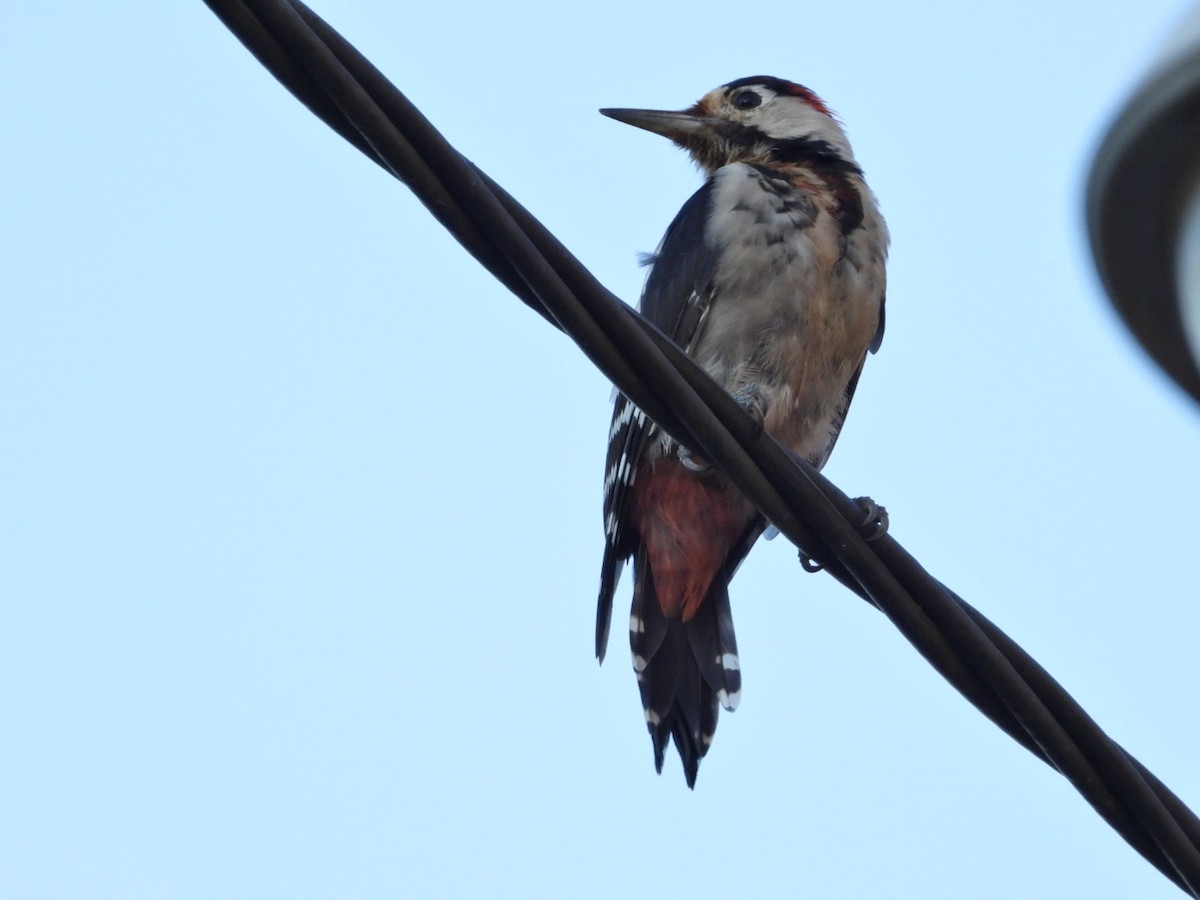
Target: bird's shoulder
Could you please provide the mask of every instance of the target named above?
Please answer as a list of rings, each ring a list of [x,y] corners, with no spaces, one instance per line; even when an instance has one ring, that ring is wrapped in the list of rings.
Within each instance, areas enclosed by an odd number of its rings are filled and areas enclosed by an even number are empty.
[[[679,344],[686,347],[699,322],[698,317],[711,298],[713,279],[718,255],[708,239],[708,224],[714,208],[716,182],[711,177],[686,201],[668,227],[659,247],[649,260],[651,267],[641,296],[640,311],[645,317]]]

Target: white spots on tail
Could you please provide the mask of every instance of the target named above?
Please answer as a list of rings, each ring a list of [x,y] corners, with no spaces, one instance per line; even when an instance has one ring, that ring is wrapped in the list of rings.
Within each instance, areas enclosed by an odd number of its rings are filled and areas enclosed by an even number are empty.
[[[740,674],[735,683],[739,684],[739,690],[729,691],[724,688],[718,689],[717,694],[718,702],[726,709],[731,712],[736,710],[740,702],[741,693],[740,686]],[[717,657],[717,661],[727,673],[740,673],[740,664],[737,654],[726,652]]]
[[[631,614],[629,628],[630,632],[634,634],[640,634],[645,632],[645,626],[643,620],[635,614]]]

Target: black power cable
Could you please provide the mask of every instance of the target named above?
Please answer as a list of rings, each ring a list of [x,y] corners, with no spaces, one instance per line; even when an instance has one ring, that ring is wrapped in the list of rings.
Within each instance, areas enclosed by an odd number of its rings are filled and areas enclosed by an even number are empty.
[[[272,74],[319,117],[363,153],[406,184],[466,249],[527,305],[572,337],[613,383],[670,434],[715,462],[786,536],[848,588],[877,607],[953,686],[1016,741],[1062,773],[1121,836],[1182,889],[1200,898],[1200,820],[1148,770],[1112,741],[1056,681],[994,624],[926,572],[890,535],[868,543],[857,533],[862,509],[811,467],[790,457],[777,443],[757,429],[734,401],[665,337],[607,291],[528,211],[453,149],[395,87],[332,28],[298,0],[204,0]]]

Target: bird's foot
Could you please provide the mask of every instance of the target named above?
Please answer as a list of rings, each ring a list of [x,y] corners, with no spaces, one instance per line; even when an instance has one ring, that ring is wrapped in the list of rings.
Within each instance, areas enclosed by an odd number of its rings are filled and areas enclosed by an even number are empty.
[[[824,564],[818,561],[813,557],[810,556],[801,549],[798,554],[800,563],[805,572],[814,574],[820,572],[825,568]]]
[[[766,402],[761,390],[757,385],[747,384],[737,389],[731,396],[755,423],[756,428],[754,436],[761,434],[764,426],[766,407]],[[677,457],[686,470],[697,474],[704,474],[712,470],[714,464],[685,447],[681,446],[677,449]]]
[[[888,533],[889,517],[886,508],[876,503],[872,498],[864,496],[854,500],[863,513],[863,518],[855,527],[862,538],[868,542],[877,541]],[[806,572],[815,573],[822,571],[826,566],[802,550],[799,553],[799,559],[802,567]]]
[[[682,445],[678,445],[676,455],[683,467],[694,474],[701,475],[707,473],[713,469],[713,464],[709,461],[695,454],[690,450]]]
[[[878,540],[887,534],[890,520],[886,508],[878,504],[871,498],[867,496],[855,498],[856,502],[865,515],[862,522],[857,526],[859,533],[866,541],[870,542]]]
[[[764,426],[766,410],[766,400],[761,389],[757,385],[747,384],[740,387],[732,394],[733,398],[754,422],[756,426],[756,438],[762,431]]]

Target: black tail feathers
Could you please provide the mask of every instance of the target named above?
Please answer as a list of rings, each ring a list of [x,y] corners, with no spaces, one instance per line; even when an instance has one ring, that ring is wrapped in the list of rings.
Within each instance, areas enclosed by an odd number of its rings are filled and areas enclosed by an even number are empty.
[[[664,616],[654,592],[653,582],[641,553],[635,562],[634,600],[630,620],[630,643],[647,725],[653,744],[656,769],[661,773],[667,741],[672,738],[679,753],[689,787],[694,787],[700,759],[706,754],[715,733],[720,705],[733,712],[740,700],[741,678],[725,573],[719,573],[702,605],[690,622]]]

